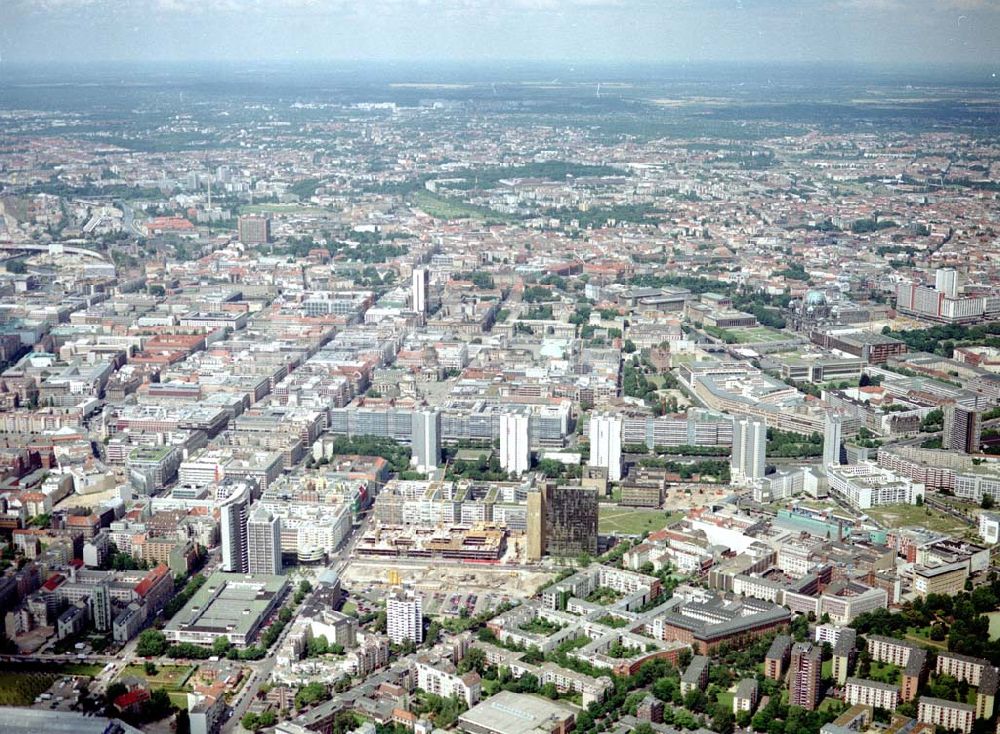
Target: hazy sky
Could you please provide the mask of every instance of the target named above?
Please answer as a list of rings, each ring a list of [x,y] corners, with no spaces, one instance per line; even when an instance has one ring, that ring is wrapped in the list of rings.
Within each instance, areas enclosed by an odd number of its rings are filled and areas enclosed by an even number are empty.
[[[842,61],[891,63],[948,62],[996,64],[1000,61],[1000,0],[0,0],[0,60],[12,62],[42,61],[347,59],[655,61]]]

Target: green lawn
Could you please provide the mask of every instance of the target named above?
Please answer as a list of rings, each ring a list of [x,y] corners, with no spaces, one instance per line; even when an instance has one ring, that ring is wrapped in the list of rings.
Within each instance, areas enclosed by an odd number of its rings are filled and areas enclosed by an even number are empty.
[[[992,612],[987,614],[989,621],[989,631],[990,639],[993,640],[1000,638],[1000,612]]]
[[[834,713],[838,713],[842,711],[846,708],[845,704],[840,700],[835,698],[827,697],[822,700],[817,708],[818,711],[831,711]]]
[[[5,670],[0,673],[0,706],[27,706],[32,704],[35,698],[46,691],[59,676],[55,673],[37,670]]]
[[[357,610],[357,606],[353,601],[348,601],[344,603],[341,612],[347,615],[356,616]]]
[[[725,330],[736,339],[737,343],[747,343],[778,342],[790,339],[793,335],[763,326],[732,329]]]
[[[734,697],[734,693],[729,691],[722,691],[718,693],[717,699],[717,703],[725,707],[726,711],[731,711]]]
[[[935,641],[930,638],[930,627],[925,627],[917,628],[909,627],[904,638],[921,646],[927,646],[936,647],[943,650],[947,650],[947,641]]]
[[[50,664],[19,664],[11,666],[8,670],[0,671],[0,706],[26,706],[31,704],[38,695],[45,692],[56,679],[65,676],[77,676],[96,677],[103,669],[103,665],[86,663]]]
[[[599,520],[598,529],[599,533],[607,534],[640,535],[645,532],[658,530],[679,517],[679,513],[670,513],[660,510],[646,510],[600,505],[599,510]]]
[[[832,679],[833,675],[833,660],[831,659],[823,662],[821,675],[823,679]]]
[[[503,214],[481,207],[471,205],[456,199],[436,195],[424,189],[420,189],[413,192],[412,201],[415,206],[430,216],[440,219],[487,219],[500,221],[508,219]]]
[[[897,685],[900,679],[900,668],[890,664],[872,661],[870,670],[869,679]]]
[[[951,516],[926,506],[922,506],[899,504],[901,505],[889,505],[871,508],[864,511],[877,522],[887,528],[914,527],[921,527],[936,532],[963,535],[970,527]]]

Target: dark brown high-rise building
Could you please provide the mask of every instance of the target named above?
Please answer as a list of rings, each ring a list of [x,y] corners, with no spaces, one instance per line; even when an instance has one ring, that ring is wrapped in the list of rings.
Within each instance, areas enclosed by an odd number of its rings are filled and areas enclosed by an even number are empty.
[[[945,405],[943,409],[943,430],[942,445],[943,449],[958,451],[965,453],[978,453],[981,440],[982,412],[977,398],[967,401]]]
[[[814,710],[818,704],[821,690],[822,652],[821,648],[810,643],[796,643],[792,648],[788,672],[789,706],[798,706],[807,710]]]
[[[238,224],[238,233],[240,242],[247,245],[267,244],[271,239],[271,222],[269,217],[258,215],[245,215],[239,217]]]
[[[548,484],[537,491],[528,494],[527,549],[529,559],[538,560],[542,555],[571,556],[583,553],[596,554],[597,550],[598,495],[597,488]]]

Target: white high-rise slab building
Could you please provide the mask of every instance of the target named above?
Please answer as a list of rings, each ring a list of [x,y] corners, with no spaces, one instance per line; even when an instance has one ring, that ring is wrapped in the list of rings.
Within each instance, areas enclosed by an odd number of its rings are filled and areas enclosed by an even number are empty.
[[[841,416],[830,414],[826,414],[824,424],[823,463],[824,467],[841,464],[842,420]]]
[[[387,634],[391,642],[398,645],[410,640],[419,645],[423,640],[422,615],[422,601],[420,596],[410,591],[405,591],[397,588],[390,593],[386,602],[386,612]]]
[[[280,528],[280,517],[274,516],[265,508],[258,505],[251,513],[247,523],[247,571],[251,574],[268,574],[273,575],[281,573],[282,568]]]
[[[506,471],[520,474],[530,469],[530,415],[523,413],[501,413],[500,418],[500,465]]]
[[[429,271],[425,268],[414,268],[412,272],[412,290],[411,297],[413,310],[423,315],[427,315],[427,300],[429,288]]]
[[[221,557],[222,570],[226,572],[239,573],[247,573],[247,523],[249,507],[251,498],[249,485],[242,482],[235,486],[232,494],[225,499],[220,507]]]
[[[950,298],[956,298],[958,295],[958,278],[957,271],[953,268],[941,268],[936,271],[935,276],[935,290],[944,294]]]
[[[412,448],[411,462],[419,472],[429,472],[437,469],[441,461],[441,415],[439,411],[432,409],[415,411],[412,416],[412,432],[411,436]]]
[[[767,436],[765,422],[745,418],[734,420],[733,435],[733,447],[731,463],[731,479],[733,484],[747,486],[764,478],[766,464],[765,457]]]
[[[591,417],[589,427],[590,455],[589,465],[607,468],[609,481],[620,481],[622,476],[622,431],[623,421],[621,416],[608,413],[594,413]]]

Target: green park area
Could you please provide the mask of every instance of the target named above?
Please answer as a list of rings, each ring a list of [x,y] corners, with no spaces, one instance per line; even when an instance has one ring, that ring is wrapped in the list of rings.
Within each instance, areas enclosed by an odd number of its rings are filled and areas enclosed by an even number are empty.
[[[600,505],[599,512],[598,532],[602,534],[637,535],[662,529],[667,524],[678,517],[678,513],[670,513],[660,510],[653,510],[633,509],[616,506]]]
[[[431,217],[448,220],[461,219],[486,219],[500,221],[507,219],[504,215],[486,208],[469,204],[457,199],[437,195],[423,189],[418,189],[411,194],[412,204]]]
[[[1000,612],[992,612],[986,615],[989,619],[989,635],[991,640],[1000,639]]]
[[[104,666],[97,664],[76,663],[63,665],[12,665],[0,672],[0,706],[30,706],[36,697],[48,690],[55,681],[62,676],[73,675],[94,677],[100,673]]]
[[[877,661],[872,661],[870,667],[870,672],[867,677],[871,680],[877,681],[889,684],[898,684],[900,677],[900,668],[891,664]]]
[[[933,531],[949,534],[963,535],[968,529],[967,525],[952,516],[928,506],[899,504],[869,508],[866,512],[869,516],[881,525],[887,528],[920,527]]]
[[[717,704],[723,707],[727,710],[732,710],[732,706],[734,697],[734,691],[720,691],[717,696]]]
[[[32,704],[35,698],[46,691],[55,681],[58,677],[57,673],[41,670],[5,670],[0,673],[0,706],[27,706]]]
[[[792,337],[790,334],[764,326],[759,326],[755,327],[741,328],[726,330],[734,336],[737,342],[741,344],[750,343],[761,343],[786,341]]]

